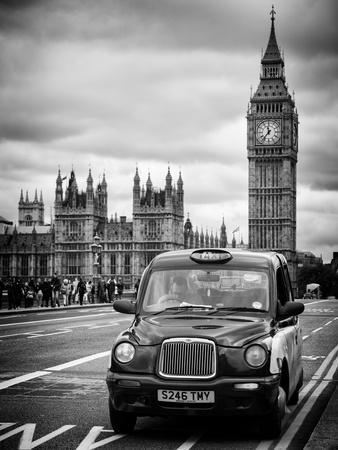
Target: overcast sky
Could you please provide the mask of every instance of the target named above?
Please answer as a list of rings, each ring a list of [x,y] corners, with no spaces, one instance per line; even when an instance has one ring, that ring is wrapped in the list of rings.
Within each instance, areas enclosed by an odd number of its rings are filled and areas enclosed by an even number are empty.
[[[185,214],[189,213],[193,225],[217,234],[224,216],[230,241],[234,228],[241,227],[236,239],[248,240],[248,167],[246,141],[246,114],[251,85],[254,91],[259,83],[261,49],[265,49],[269,38],[271,1],[255,0],[0,0],[0,215],[17,224],[17,209],[21,188],[33,199],[35,189],[42,190],[45,204],[45,219],[49,221],[54,202],[55,184],[59,165],[63,177],[69,174],[73,166],[80,190],[85,189],[88,171],[91,167],[95,186],[105,172],[108,185],[108,214],[132,218],[132,187],[137,164],[142,184],[146,184],[149,170],[154,186],[164,188],[168,162],[175,183],[181,170],[185,194]],[[285,56],[286,78],[290,93],[294,92],[299,115],[299,149],[297,171],[297,249],[310,251],[330,262],[333,251],[338,251],[338,103],[337,0],[275,0],[277,41]]]

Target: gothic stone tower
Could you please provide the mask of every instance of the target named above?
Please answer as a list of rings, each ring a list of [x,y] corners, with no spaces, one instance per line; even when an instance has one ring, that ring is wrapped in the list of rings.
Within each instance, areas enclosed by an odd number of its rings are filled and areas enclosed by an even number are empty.
[[[42,190],[40,193],[40,199],[38,200],[37,190],[35,190],[35,196],[33,201],[29,201],[28,192],[26,192],[26,197],[24,201],[23,192],[22,189],[18,206],[19,226],[37,226],[44,225],[44,203],[42,197]]]
[[[86,192],[79,191],[74,171],[72,169],[68,182],[68,186],[65,191],[64,195],[61,175],[59,170],[56,182],[55,199],[55,219],[54,223],[55,231],[55,270],[59,273],[69,276],[90,275],[93,271],[92,257],[90,246],[93,242],[93,237],[96,231],[103,235],[104,226],[107,219],[107,184],[104,175],[102,182],[99,183],[94,191],[92,175],[90,169],[87,179]]]
[[[138,168],[134,176],[133,195],[133,236],[135,255],[134,263],[136,273],[142,273],[143,269],[147,266],[153,257],[164,251],[182,249],[184,245],[183,238],[184,206],[184,198],[183,183],[180,172],[176,187],[172,182],[172,178],[169,167],[166,177],[165,189],[154,189],[149,173],[145,188],[141,189]]]
[[[277,44],[274,25],[275,17],[275,12],[272,8],[271,15],[271,30],[268,44],[264,55],[261,61],[260,83],[255,93],[250,99],[247,116],[247,144],[249,167],[249,248],[260,250],[274,250],[282,252],[290,264],[292,282],[295,283],[296,266],[295,262],[296,256],[296,171],[298,144],[298,117],[294,101],[288,92],[284,71],[284,62]]]

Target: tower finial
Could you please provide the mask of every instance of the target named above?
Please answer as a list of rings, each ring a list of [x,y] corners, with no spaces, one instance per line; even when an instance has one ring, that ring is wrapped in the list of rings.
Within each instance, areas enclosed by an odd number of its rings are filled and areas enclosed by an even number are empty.
[[[277,14],[276,13],[274,9],[274,5],[272,5],[272,9],[270,13],[271,17],[271,19],[272,23],[275,19],[275,17],[273,17]]]

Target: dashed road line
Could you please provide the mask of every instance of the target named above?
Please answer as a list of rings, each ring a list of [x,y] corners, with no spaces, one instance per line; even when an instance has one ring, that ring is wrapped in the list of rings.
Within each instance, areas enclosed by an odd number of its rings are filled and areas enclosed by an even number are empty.
[[[59,371],[95,360],[103,357],[107,357],[112,352],[108,351],[98,353],[62,364],[55,366],[39,371],[34,372],[10,379],[0,383],[0,391],[14,385],[20,384],[21,383],[50,374],[54,371]]]
[[[35,321],[21,322],[14,323],[0,324],[0,327],[8,327],[17,325],[21,326],[31,324],[37,324],[45,322],[62,321],[66,320],[64,319],[71,320],[83,320],[83,316],[73,316],[71,317],[56,318],[50,319],[44,319]],[[101,317],[105,315],[106,314],[100,313],[98,314],[94,314],[88,315],[85,317]],[[112,313],[107,313],[110,314]]]
[[[67,333],[71,333],[73,331],[71,330],[60,330],[52,333],[39,334],[35,334],[37,333],[31,335],[31,336],[26,337],[29,339],[40,338],[48,336],[58,335]]]

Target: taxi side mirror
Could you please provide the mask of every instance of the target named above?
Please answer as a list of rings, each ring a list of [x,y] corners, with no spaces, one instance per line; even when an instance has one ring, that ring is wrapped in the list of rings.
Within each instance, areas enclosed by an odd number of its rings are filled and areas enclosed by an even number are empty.
[[[283,320],[293,316],[297,316],[304,312],[304,304],[300,302],[295,301],[291,301],[286,303],[283,306],[279,304],[277,314],[277,320]]]
[[[113,304],[113,308],[118,312],[126,314],[135,314],[136,310],[136,301],[131,299],[117,299]]]

